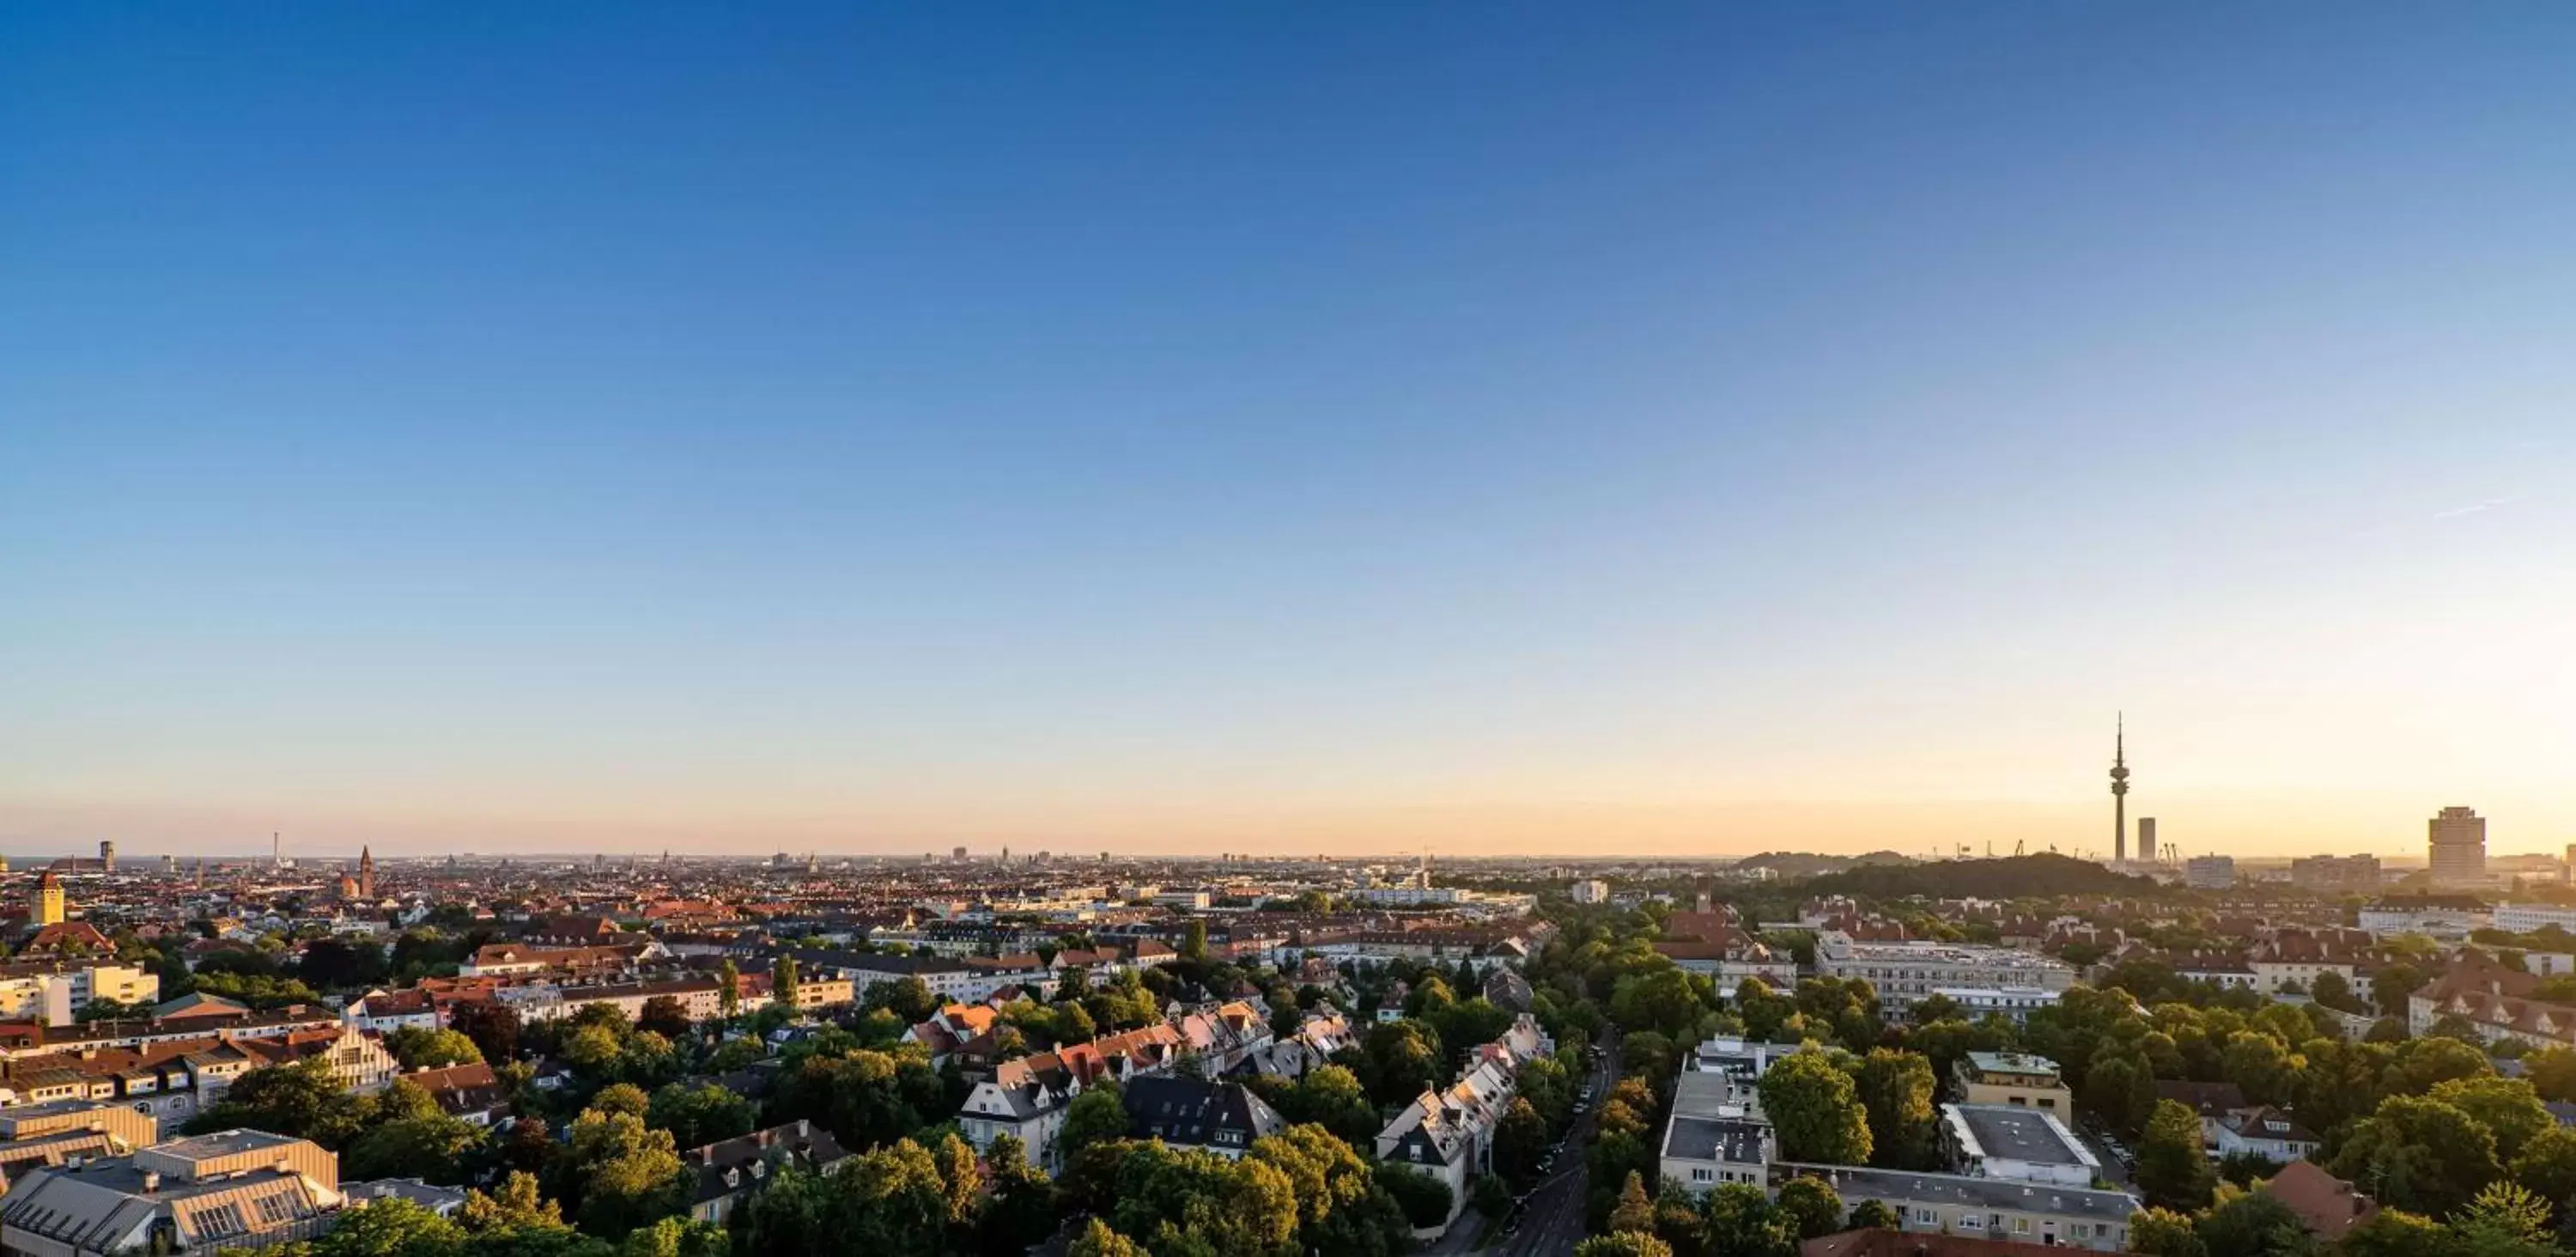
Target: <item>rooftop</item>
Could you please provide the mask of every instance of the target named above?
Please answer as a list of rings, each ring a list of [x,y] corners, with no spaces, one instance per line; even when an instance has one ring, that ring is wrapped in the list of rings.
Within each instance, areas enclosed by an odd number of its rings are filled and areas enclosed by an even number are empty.
[[[2098,1161],[2073,1142],[2071,1137],[2051,1115],[2018,1105],[1945,1105],[1946,1115],[1964,1152],[1973,1157],[2007,1159],[2042,1165],[2098,1165]]]
[[[1850,1204],[1866,1199],[1962,1207],[1991,1211],[2015,1211],[2122,1224],[2142,1205],[2125,1192],[2059,1186],[1950,1174],[1934,1174],[1832,1165],[1788,1165],[1789,1169],[1823,1178]]]
[[[1738,1118],[1714,1118],[1677,1115],[1672,1119],[1663,1150],[1664,1157],[1694,1160],[1721,1160],[1743,1163],[1764,1162],[1764,1139],[1769,1129],[1767,1124]]]

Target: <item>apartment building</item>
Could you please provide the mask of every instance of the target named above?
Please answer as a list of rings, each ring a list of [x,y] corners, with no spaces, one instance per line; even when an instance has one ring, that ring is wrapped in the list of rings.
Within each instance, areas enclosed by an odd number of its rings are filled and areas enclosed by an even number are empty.
[[[2050,957],[2007,947],[1914,941],[1860,942],[1842,930],[1819,932],[1817,943],[1818,969],[1825,976],[1868,980],[1880,998],[1883,1017],[1891,1021],[1902,1020],[1913,1004],[1944,988],[2028,988],[2061,993],[2074,983],[2074,968]]]
[[[1678,1183],[1695,1195],[1701,1195],[1728,1182],[1767,1187],[1777,1145],[1771,1125],[1762,1117],[1751,1079],[1722,1070],[1688,1070],[1679,1075],[1659,1158],[1659,1177]]]
[[[1918,1173],[1843,1166],[1785,1163],[1776,1168],[1775,1176],[1806,1174],[1823,1179],[1849,1207],[1873,1199],[1892,1209],[1901,1220],[1899,1229],[1910,1234],[1948,1234],[2108,1252],[2124,1250],[2129,1217],[2143,1206],[2137,1199],[2123,1192],[1966,1175]]]

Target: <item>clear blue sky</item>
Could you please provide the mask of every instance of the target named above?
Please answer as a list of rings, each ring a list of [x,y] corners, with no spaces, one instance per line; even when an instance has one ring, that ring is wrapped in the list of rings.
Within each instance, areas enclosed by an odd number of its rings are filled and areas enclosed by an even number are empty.
[[[564,5],[15,5],[0,13],[0,847],[256,850],[276,828],[307,849],[922,847],[1737,851],[2013,839],[2105,846],[2111,713],[2130,711],[2138,806],[2188,849],[2415,849],[2438,806],[2479,805],[2501,849],[2576,841],[2576,508],[2576,8],[2542,5],[1245,6]]]

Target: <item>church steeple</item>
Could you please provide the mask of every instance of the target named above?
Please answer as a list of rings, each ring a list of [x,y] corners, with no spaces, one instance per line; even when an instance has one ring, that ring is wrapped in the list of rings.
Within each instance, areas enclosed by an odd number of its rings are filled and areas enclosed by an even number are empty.
[[[361,898],[372,900],[375,896],[375,871],[371,851],[371,845],[363,846],[358,871],[358,893]]]

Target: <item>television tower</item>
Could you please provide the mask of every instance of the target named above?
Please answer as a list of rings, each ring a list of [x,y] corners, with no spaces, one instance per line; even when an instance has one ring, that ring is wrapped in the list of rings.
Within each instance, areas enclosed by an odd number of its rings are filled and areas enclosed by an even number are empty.
[[[2130,771],[2125,765],[2124,750],[2124,713],[2115,719],[2115,761],[2109,772],[2111,782],[2110,789],[2115,801],[2115,863],[2125,863],[2127,856],[2127,828],[2125,818],[2125,797],[2128,792]]]

